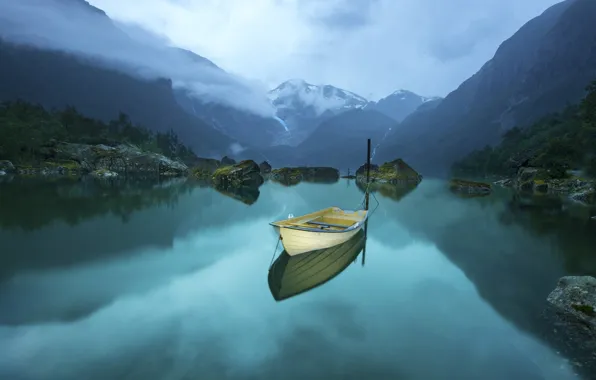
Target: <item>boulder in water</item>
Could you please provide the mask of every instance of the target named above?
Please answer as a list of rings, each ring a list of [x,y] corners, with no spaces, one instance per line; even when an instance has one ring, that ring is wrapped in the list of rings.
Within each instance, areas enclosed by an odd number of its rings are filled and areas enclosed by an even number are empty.
[[[379,166],[371,164],[370,171],[370,177],[371,181],[396,184],[403,184],[412,183],[417,184],[421,182],[422,176],[412,168],[403,160],[398,158],[398,159],[385,163]],[[356,174],[357,180],[366,180],[367,164],[363,164],[357,171]]]
[[[244,186],[258,187],[263,184],[264,180],[260,173],[259,165],[254,160],[245,160],[233,165],[219,167],[213,174],[211,179],[216,187],[223,188],[240,188]]]
[[[470,195],[487,195],[491,193],[491,185],[487,183],[471,181],[464,180],[458,179],[452,179],[449,183],[450,190],[456,193]]]

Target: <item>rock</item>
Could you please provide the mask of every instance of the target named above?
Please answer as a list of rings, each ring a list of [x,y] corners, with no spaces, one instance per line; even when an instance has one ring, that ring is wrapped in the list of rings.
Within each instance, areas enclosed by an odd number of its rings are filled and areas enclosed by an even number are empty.
[[[229,156],[224,156],[221,161],[221,165],[224,166],[235,165],[236,163],[237,162],[233,159],[228,157]]]
[[[397,184],[413,183],[417,184],[421,182],[422,176],[401,159],[397,159],[393,161],[384,163],[383,165],[379,166],[371,164],[370,171],[370,179],[377,182]],[[363,164],[356,172],[357,179],[361,181],[366,181],[366,164]]]
[[[490,194],[492,190],[490,184],[486,183],[470,181],[458,179],[453,179],[449,181],[449,187],[451,191],[462,194],[475,195],[486,195]]]
[[[266,161],[263,161],[259,166],[260,170],[262,174],[266,174],[271,173],[272,169],[271,165]]]
[[[561,278],[558,283],[556,288],[549,294],[547,301],[553,305],[566,313],[571,314],[589,324],[592,328],[596,328],[596,278],[589,276],[567,276]]]
[[[328,167],[285,167],[283,168],[275,169],[271,171],[271,179],[286,185],[296,184],[303,181],[322,183],[331,183],[339,181],[339,170],[334,168]]]
[[[507,187],[512,187],[514,183],[512,182],[515,182],[511,179],[502,179],[504,180],[495,181],[494,184],[498,186]]]
[[[0,160],[0,171],[7,173],[15,172],[15,167],[11,161],[5,160]]]
[[[570,276],[561,278],[556,287],[547,298],[547,305],[543,313],[543,318],[547,322],[540,335],[547,341],[557,347],[561,354],[571,359],[571,363],[578,371],[590,374],[596,373],[596,314],[593,310],[596,306],[596,278],[588,276]]]
[[[258,187],[263,184],[264,180],[260,173],[259,165],[254,160],[245,160],[233,165],[220,167],[214,172],[211,179],[216,187],[224,188]]]
[[[100,169],[89,173],[93,176],[99,178],[110,178],[117,177],[118,175],[118,173],[111,171],[103,169]]]
[[[596,203],[596,193],[594,189],[592,188],[588,188],[586,189],[582,189],[578,191],[571,194],[570,193],[570,198],[575,201],[587,204],[592,204]]]

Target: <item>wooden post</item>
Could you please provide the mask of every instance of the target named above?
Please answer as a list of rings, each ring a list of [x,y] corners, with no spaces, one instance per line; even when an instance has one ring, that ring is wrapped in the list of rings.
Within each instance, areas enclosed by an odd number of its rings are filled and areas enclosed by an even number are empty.
[[[367,180],[367,184],[368,184],[370,177],[370,169],[371,143],[371,139],[368,139],[367,142],[367,165],[366,170]]]
[[[369,192],[370,172],[370,167],[371,143],[371,139],[367,139],[367,156],[366,173],[366,177],[367,181],[366,182],[365,203],[365,210],[369,210]]]

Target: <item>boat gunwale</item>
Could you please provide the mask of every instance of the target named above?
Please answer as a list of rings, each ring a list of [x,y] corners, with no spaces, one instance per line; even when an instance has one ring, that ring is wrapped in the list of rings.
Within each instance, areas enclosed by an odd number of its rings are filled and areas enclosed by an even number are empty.
[[[349,232],[362,227],[368,218],[369,215],[368,210],[362,210],[362,211],[366,211],[365,216],[359,221],[351,225],[344,229],[340,230],[328,230],[317,228],[296,226],[284,225],[275,224],[284,220],[268,223],[273,227],[290,229],[304,231],[308,232],[329,233],[344,233]],[[360,210],[355,210],[354,213],[357,211],[361,211]]]

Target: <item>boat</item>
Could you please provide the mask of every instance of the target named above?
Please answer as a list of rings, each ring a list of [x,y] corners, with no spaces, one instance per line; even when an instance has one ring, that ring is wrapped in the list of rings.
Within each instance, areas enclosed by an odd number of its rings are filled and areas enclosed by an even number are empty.
[[[291,256],[284,250],[270,267],[268,275],[268,283],[272,296],[277,302],[300,294],[326,283],[348,267],[365,247],[366,237],[364,230],[359,230],[351,239],[333,247],[309,252],[299,255]]]
[[[316,212],[296,217],[291,217],[287,219],[270,223],[276,230],[279,235],[285,251],[291,256],[296,255],[315,250],[329,248],[345,242],[358,233],[363,227],[368,216],[368,210],[362,210],[353,211],[349,210],[343,210],[337,207],[331,207]]]

